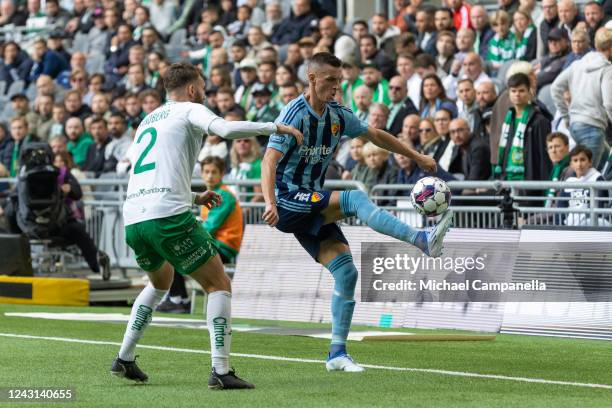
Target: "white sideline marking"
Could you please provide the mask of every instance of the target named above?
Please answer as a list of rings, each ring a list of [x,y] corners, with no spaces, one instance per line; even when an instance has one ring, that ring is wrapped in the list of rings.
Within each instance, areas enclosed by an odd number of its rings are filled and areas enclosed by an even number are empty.
[[[505,375],[484,374],[434,369],[399,367],[365,364],[360,365],[366,368],[394,371],[417,372],[463,377],[503,380],[510,381],[532,383],[571,386],[587,388],[612,389],[612,385],[588,383],[572,382],[534,378],[505,376]],[[7,333],[0,333],[0,337],[31,339],[86,344],[122,346],[120,342],[102,341],[58,337],[37,336]],[[232,357],[239,357],[265,360],[282,361],[304,363],[325,364],[324,360],[309,359],[242,353],[232,353]],[[160,346],[146,345],[138,345],[137,348],[146,349],[201,354],[210,354],[211,351]]]

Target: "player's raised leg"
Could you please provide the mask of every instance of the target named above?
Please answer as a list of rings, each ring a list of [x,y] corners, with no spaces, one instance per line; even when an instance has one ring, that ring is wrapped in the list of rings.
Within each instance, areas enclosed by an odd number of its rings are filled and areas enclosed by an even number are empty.
[[[431,231],[423,231],[414,228],[400,220],[391,213],[376,206],[369,198],[366,193],[360,190],[350,190],[346,191],[334,191],[331,196],[328,207],[322,213],[325,225],[349,217],[355,216],[374,230],[381,233],[411,244],[422,250],[426,254],[433,257],[437,257],[441,255],[443,240],[445,235],[452,223],[452,211],[447,211]]]
[[[147,382],[148,376],[136,365],[135,358],[135,349],[137,344],[151,320],[153,311],[158,303],[162,300],[169,290],[173,276],[173,268],[168,262],[164,262],[160,268],[152,272],[148,272],[149,282],[138,296],[133,304],[130,317],[119,353],[117,357],[113,362],[111,369],[111,374],[141,383]]]
[[[326,367],[328,371],[361,372],[365,370],[353,361],[346,348],[346,344],[350,328],[355,305],[354,296],[358,273],[353,261],[348,245],[336,240],[326,240],[321,243],[318,261],[328,269],[334,278],[334,290],[331,303],[332,319],[332,338]]]
[[[208,383],[210,389],[246,389],[255,388],[253,385],[237,377],[234,371],[230,370],[229,359],[232,333],[231,326],[231,282],[225,271],[219,255],[216,255],[189,275],[199,283],[208,295],[207,312],[207,325],[210,335],[212,366],[212,371]]]

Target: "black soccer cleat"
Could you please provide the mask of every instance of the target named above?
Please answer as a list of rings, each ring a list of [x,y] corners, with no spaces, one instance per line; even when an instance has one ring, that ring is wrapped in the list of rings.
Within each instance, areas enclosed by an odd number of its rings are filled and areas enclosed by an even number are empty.
[[[102,272],[102,277],[104,281],[108,281],[109,280],[111,276],[110,259],[108,255],[104,252],[102,251],[98,251],[97,257],[99,266]]]
[[[254,385],[243,380],[236,376],[234,370],[230,370],[227,374],[223,375],[218,374],[214,368],[213,368],[210,376],[208,381],[208,385],[209,389],[219,390],[232,389],[253,389],[256,387]]]
[[[110,373],[118,377],[122,377],[139,383],[145,383],[148,381],[148,377],[145,373],[140,370],[135,361],[130,362],[123,360],[118,357],[113,361]]]
[[[160,312],[180,314],[187,314],[191,313],[191,302],[178,304],[173,302],[168,298],[163,301],[156,307],[155,311]]]

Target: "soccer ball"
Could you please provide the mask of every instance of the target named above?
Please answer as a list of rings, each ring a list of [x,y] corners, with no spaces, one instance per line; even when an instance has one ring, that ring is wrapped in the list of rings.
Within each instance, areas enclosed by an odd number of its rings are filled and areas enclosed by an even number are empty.
[[[451,192],[447,184],[442,180],[436,177],[424,177],[417,181],[411,192],[411,200],[414,207],[419,213],[428,217],[433,217],[444,213],[449,207],[451,200]]]

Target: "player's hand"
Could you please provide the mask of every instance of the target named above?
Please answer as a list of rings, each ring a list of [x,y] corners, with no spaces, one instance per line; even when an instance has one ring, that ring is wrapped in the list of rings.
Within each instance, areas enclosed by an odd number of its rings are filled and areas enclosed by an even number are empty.
[[[282,124],[277,124],[277,133],[282,134],[286,134],[294,136],[298,145],[301,145],[303,141],[303,134],[297,129],[291,126],[286,125]]]
[[[207,191],[196,196],[195,204],[206,206],[209,210],[220,205],[222,201],[222,199],[220,195],[212,191]]]
[[[422,169],[426,172],[428,172],[432,173],[436,171],[437,167],[436,161],[430,156],[422,154],[419,154],[415,159],[416,164]]]
[[[279,219],[278,211],[276,205],[270,204],[266,204],[265,210],[262,216],[263,221],[266,222],[269,226],[273,227],[278,223]]]

